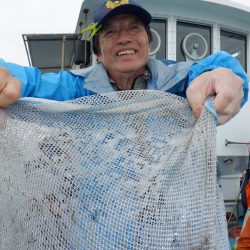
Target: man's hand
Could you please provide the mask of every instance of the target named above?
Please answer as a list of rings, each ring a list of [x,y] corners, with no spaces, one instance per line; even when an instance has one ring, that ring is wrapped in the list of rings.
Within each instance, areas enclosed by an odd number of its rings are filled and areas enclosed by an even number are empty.
[[[6,69],[2,68],[0,68],[0,108],[7,107],[15,102],[19,100],[21,92],[21,82],[17,79],[12,76]]]
[[[186,93],[188,101],[193,111],[195,117],[198,118],[199,117],[205,101],[208,97],[213,96],[215,97],[213,103],[219,117],[219,123],[220,125],[225,123],[233,117],[237,113],[240,111],[240,106],[243,96],[243,80],[229,69],[225,68],[218,68],[211,71],[203,73],[193,80],[188,88]]]

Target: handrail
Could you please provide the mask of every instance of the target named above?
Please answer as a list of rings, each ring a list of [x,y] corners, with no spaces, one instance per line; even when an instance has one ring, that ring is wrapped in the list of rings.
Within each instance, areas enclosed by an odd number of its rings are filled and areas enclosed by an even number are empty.
[[[225,140],[225,146],[229,145],[230,144],[237,144],[250,145],[250,141],[246,142],[238,142],[230,141],[226,139]]]

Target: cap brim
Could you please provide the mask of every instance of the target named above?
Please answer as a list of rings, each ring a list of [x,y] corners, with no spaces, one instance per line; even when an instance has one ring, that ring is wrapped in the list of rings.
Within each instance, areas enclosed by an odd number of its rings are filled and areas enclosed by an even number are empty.
[[[109,19],[117,15],[124,14],[134,15],[139,17],[143,22],[143,23],[147,25],[151,22],[152,18],[149,12],[139,6],[130,4],[125,4],[117,7],[112,10],[107,14],[105,16],[102,20],[99,21],[99,25],[100,24],[104,25]]]

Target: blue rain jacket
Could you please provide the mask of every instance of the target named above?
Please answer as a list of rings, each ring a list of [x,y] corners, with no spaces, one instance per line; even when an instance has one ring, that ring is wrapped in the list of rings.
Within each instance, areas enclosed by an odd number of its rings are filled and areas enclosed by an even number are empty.
[[[46,73],[42,74],[38,68],[30,67],[25,67],[15,64],[6,62],[0,59],[0,67],[3,67],[9,70],[12,75],[20,80],[22,84],[22,90],[21,97],[33,97],[49,99],[61,101],[68,100],[100,93],[104,93],[114,91],[114,90],[110,83],[107,73],[102,64],[97,64],[88,68],[71,71],[61,71],[57,73]],[[151,89],[165,91],[185,97],[186,90],[194,78],[205,72],[219,67],[223,67],[231,69],[236,74],[242,78],[244,82],[243,88],[244,94],[242,105],[247,101],[248,93],[248,81],[247,76],[239,62],[232,56],[225,52],[218,52],[206,58],[195,64],[188,62],[182,62],[169,65],[169,60],[159,60],[149,59],[149,60],[147,65],[153,77],[148,82],[147,89]]]

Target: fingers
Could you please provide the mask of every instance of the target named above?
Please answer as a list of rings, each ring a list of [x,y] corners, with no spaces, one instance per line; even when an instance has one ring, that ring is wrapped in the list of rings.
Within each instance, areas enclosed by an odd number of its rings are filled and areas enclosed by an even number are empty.
[[[17,79],[12,76],[6,69],[2,68],[0,68],[0,108],[6,107],[12,104],[18,100],[19,100],[21,92],[21,82]]]
[[[221,71],[219,72],[223,74],[218,76],[221,77],[215,82],[215,86],[214,86],[216,94],[214,101],[214,106],[216,110],[219,117],[219,125],[221,125],[225,123],[230,120],[233,116],[239,112],[241,107],[241,102],[244,95],[243,88],[243,80],[239,77],[236,75],[230,70],[224,69],[226,70]]]
[[[208,97],[214,95],[214,91],[212,89],[212,84],[209,84],[210,80],[210,76],[209,73],[211,72],[205,72],[194,79],[191,84],[188,88],[186,93],[187,99],[195,117],[197,120],[200,115],[205,102]]]
[[[241,89],[240,91],[236,91],[235,95],[231,102],[228,103],[228,104],[221,112],[217,111],[217,113],[219,116],[219,125],[221,125],[227,122],[228,121],[235,115],[240,111],[242,98],[243,98],[243,90]]]
[[[198,118],[205,102],[209,96],[214,96],[214,100],[213,103],[219,117],[220,124],[223,124],[232,118],[235,114],[239,112],[242,99],[244,94],[242,86],[244,81],[230,70],[225,68],[218,68],[210,72],[206,72],[197,77],[191,84],[187,91],[187,98],[190,105],[193,111],[195,117]]]
[[[215,79],[214,80],[214,85],[213,87],[216,94],[214,101],[214,105],[218,114],[222,112],[231,104],[239,106],[244,94],[243,91],[243,80],[238,76],[234,74],[231,70],[222,68],[217,68],[214,72],[210,71],[213,73],[217,74]],[[232,108],[234,107],[231,105],[231,109]]]

